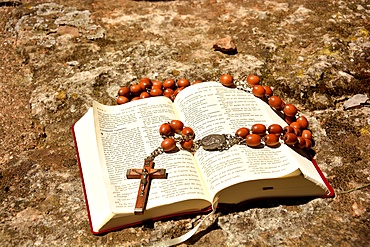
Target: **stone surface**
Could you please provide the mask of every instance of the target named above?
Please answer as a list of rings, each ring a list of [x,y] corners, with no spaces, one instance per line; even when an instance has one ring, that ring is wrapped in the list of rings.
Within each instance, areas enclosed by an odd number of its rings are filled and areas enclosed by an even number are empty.
[[[115,104],[115,96],[118,88],[146,77],[160,79],[185,77],[191,80],[217,80],[223,73],[229,73],[237,80],[244,80],[251,72],[261,76],[264,84],[274,87],[274,92],[289,102],[294,103],[309,120],[316,142],[316,159],[336,191],[336,197],[332,199],[293,199],[256,202],[218,213],[207,221],[197,234],[181,246],[367,246],[370,239],[370,182],[370,107],[363,106],[344,111],[343,104],[355,94],[370,95],[370,22],[370,3],[364,0],[346,1],[299,0],[295,1],[219,0],[162,1],[98,0],[92,1],[60,0],[0,1],[0,139],[0,246],[144,246],[185,233],[204,216],[185,217],[129,228],[95,237],[90,233],[70,126],[83,115],[95,99],[106,104]],[[233,56],[212,50],[214,41],[227,36],[232,37],[239,52]]]

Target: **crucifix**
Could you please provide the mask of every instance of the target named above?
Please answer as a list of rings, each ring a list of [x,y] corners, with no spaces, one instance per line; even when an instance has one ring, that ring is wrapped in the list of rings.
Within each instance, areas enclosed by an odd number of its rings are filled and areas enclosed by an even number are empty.
[[[149,190],[151,179],[165,179],[167,178],[166,169],[153,169],[154,165],[153,160],[145,160],[144,165],[142,169],[128,169],[126,175],[127,179],[140,179],[140,183],[138,191],[137,198],[135,206],[134,213],[136,215],[144,214],[144,212],[146,205],[149,193]]]

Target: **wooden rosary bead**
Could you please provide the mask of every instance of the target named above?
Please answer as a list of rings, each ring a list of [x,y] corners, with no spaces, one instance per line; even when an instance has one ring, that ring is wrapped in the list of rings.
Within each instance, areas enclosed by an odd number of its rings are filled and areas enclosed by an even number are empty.
[[[141,98],[137,96],[138,97],[134,97],[130,100],[132,101],[139,100]]]
[[[149,98],[150,96],[151,95],[147,92],[142,92],[139,97],[140,99]]]
[[[293,128],[293,133],[294,133],[298,136],[300,136],[302,131],[301,130],[301,126],[296,122],[292,122],[289,126]]]
[[[225,74],[220,77],[220,81],[223,86],[230,87],[234,86],[234,82],[233,82],[234,80],[232,76],[228,74]]]
[[[305,138],[304,138],[301,136],[297,136],[296,148],[297,147],[301,149],[305,148],[306,144]]]
[[[165,123],[161,125],[159,129],[159,132],[161,136],[170,136],[174,135],[173,130],[171,127],[170,123]]]
[[[133,95],[137,96],[141,94],[140,93],[142,92],[142,90],[138,84],[132,84],[130,87],[130,91]]]
[[[193,146],[193,142],[194,143],[192,139],[191,139],[187,141],[181,141],[180,143],[181,147],[185,149],[186,150],[191,150]]]
[[[153,89],[158,89],[162,90],[164,88],[162,86],[157,84],[158,85],[154,85],[150,88]]]
[[[184,78],[182,78],[177,81],[177,86],[180,87],[185,87],[190,86],[190,81]]]
[[[260,80],[260,78],[258,76],[254,75],[249,75],[247,78],[247,83],[251,86],[253,86],[259,84]]]
[[[125,87],[121,87],[118,91],[118,95],[120,96],[123,96],[127,98],[130,96],[130,89],[128,87],[124,86]]]
[[[161,88],[152,88],[150,91],[150,96],[154,97],[157,96],[162,96],[163,94],[163,92]]]
[[[156,80],[152,80],[152,88],[158,88],[162,89],[163,85],[161,81]]]
[[[117,104],[119,105],[124,104],[130,101],[129,100],[127,97],[123,96],[119,96],[117,99]]]
[[[283,128],[283,132],[284,134],[289,133],[294,133],[294,128],[290,126],[286,126]]]
[[[173,94],[174,92],[174,90],[170,88],[165,88],[163,92],[165,94]]]
[[[296,121],[296,117],[294,115],[293,117],[287,116],[285,114],[284,118],[285,122],[290,125],[292,123]]]
[[[168,79],[163,82],[163,87],[166,89],[175,89],[176,87],[176,83],[174,79]]]
[[[143,78],[139,81],[139,85],[142,91],[144,91],[152,86],[152,81],[148,78]]]
[[[163,94],[163,96],[169,98],[167,99],[173,100],[173,95],[169,94]]]
[[[303,129],[301,136],[306,139],[310,139],[311,141],[312,137],[312,132],[310,130],[306,129],[304,131]]]
[[[276,124],[271,124],[268,128],[267,130],[269,134],[276,134],[274,135],[279,136],[283,133],[283,129],[280,125]]]
[[[179,120],[172,120],[170,123],[170,125],[173,131],[177,133],[181,133],[182,129],[183,131],[184,124]]]
[[[176,141],[174,139],[170,138],[167,138],[162,141],[161,146],[163,150],[163,151],[168,152],[174,150],[176,146]]]
[[[248,128],[242,127],[243,128],[239,128],[236,132],[235,135],[244,139],[246,138],[246,137],[250,132]]]
[[[173,96],[175,97],[186,87],[181,87],[177,88],[174,92]]]
[[[249,134],[248,136],[247,134],[246,140],[246,144],[251,147],[256,147],[260,145],[261,143],[261,139],[260,135],[256,134]]]
[[[301,125],[297,122],[293,122],[289,125],[294,128],[301,129]]]
[[[284,107],[283,111],[286,116],[293,117],[297,114],[298,110],[293,104],[286,104]]]
[[[279,143],[279,136],[278,136],[274,134],[268,134],[264,137],[264,141],[266,145],[270,147],[274,147],[278,145]]]
[[[298,136],[301,136],[302,132],[300,128],[292,128],[294,129],[294,133]]]
[[[313,144],[311,139],[306,139],[305,137],[305,145],[304,149],[311,149],[313,145]]]
[[[271,96],[268,101],[268,104],[272,107],[277,110],[281,110],[282,108],[283,101],[277,96]]]
[[[300,124],[302,129],[307,129],[309,125],[307,118],[303,116],[299,116],[296,121]]]
[[[257,97],[262,98],[265,96],[265,90],[263,86],[259,85],[254,85],[252,91],[253,95]]]
[[[265,96],[270,97],[273,95],[273,92],[270,86],[265,85],[261,86],[265,89]]]
[[[174,90],[170,88],[165,88],[165,90],[163,92],[163,96],[170,98],[171,98],[174,93]]]
[[[291,146],[296,144],[297,140],[297,135],[293,133],[289,133],[291,132],[287,133],[283,136],[283,139],[286,144]]]
[[[266,126],[263,124],[254,124],[251,128],[251,130],[253,134],[257,134],[261,136],[264,136],[266,133]]]
[[[195,138],[195,134],[192,128],[188,127],[184,127],[181,132],[182,136],[187,137],[191,139],[194,139]]]
[[[201,80],[197,80],[192,83],[193,85],[196,84],[204,82]]]
[[[144,82],[149,83],[147,82],[151,83],[151,82],[150,78],[145,77],[140,79],[139,84],[142,82]]]

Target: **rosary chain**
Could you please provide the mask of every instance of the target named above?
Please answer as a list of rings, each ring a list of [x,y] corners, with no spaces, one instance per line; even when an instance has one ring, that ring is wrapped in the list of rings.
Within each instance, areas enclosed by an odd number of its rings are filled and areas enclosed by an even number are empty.
[[[201,146],[208,151],[216,150],[221,151],[227,150],[236,145],[246,145],[254,147],[264,141],[266,146],[270,146],[277,145],[278,142],[285,143],[290,146],[296,145],[297,141],[291,135],[287,135],[283,142],[269,136],[260,135],[259,138],[249,139],[247,141],[246,137],[250,131],[247,129],[247,135],[242,134],[243,138],[239,136],[239,130],[245,133],[245,128],[240,128],[235,135],[229,134],[212,134],[197,140],[194,140],[195,136],[192,129],[184,131],[193,133],[185,135],[177,130],[177,134],[182,136],[176,136],[173,130],[169,127],[167,127],[169,123],[164,123],[167,124],[160,132],[163,139],[162,145],[155,149],[145,160],[148,161],[152,161],[158,156],[165,152],[172,151],[174,147],[178,150],[186,150],[194,154]],[[300,120],[306,126],[302,129],[306,129],[308,125],[307,119],[300,115],[298,110],[293,104],[286,104],[277,96],[273,96],[272,89],[268,86],[259,85],[259,78],[255,76],[249,80],[249,76],[246,81],[233,81],[232,77],[228,75],[221,76],[221,84],[227,87],[234,88],[253,95],[256,97],[261,98],[270,105],[273,110],[280,116],[285,118],[290,121],[295,121],[298,113]],[[300,131],[297,131],[290,125],[291,130],[284,128],[284,132],[292,133],[300,138],[298,146],[309,149],[312,145],[311,137],[301,137]],[[305,136],[311,136],[309,129]],[[252,131],[253,134],[257,135],[259,133],[257,132]],[[283,140],[282,136],[278,136],[279,139]],[[171,133],[167,135],[163,135],[163,133]],[[263,132],[266,132],[266,125],[265,127]],[[306,143],[301,143],[303,139]],[[277,133],[280,135],[283,131]],[[176,122],[180,120],[172,120]],[[297,119],[298,126],[300,124]],[[173,140],[165,140],[169,138]],[[171,130],[168,132],[168,128]]]
[[[235,82],[236,88],[239,90],[241,90],[248,93],[252,93],[252,88],[248,86],[248,84],[247,83],[242,81],[237,81],[239,82]]]
[[[217,150],[220,151],[228,150],[229,149],[233,146],[236,145],[240,145],[244,143],[246,141],[242,138],[234,135],[227,134],[223,134],[226,140],[226,142],[219,146]],[[199,146],[198,149],[201,146],[200,141],[200,140],[196,142]]]
[[[193,152],[196,152],[201,146],[201,140],[197,140],[193,142],[193,146],[191,150],[189,151]]]
[[[146,161],[153,161],[155,158],[156,157],[162,154],[164,151],[162,147],[159,147],[155,149],[145,160]]]
[[[152,161],[158,156],[164,153],[164,151],[162,147],[158,147],[144,160],[147,161]],[[162,138],[171,138],[175,140],[177,142],[175,143],[180,143],[183,141],[188,141],[192,139],[193,138],[189,135],[184,135],[186,136],[176,137],[172,136],[168,137],[166,136],[162,136]],[[199,149],[200,145],[200,140],[196,141],[195,141],[193,146],[191,150],[189,151],[193,152],[197,151]]]
[[[221,150],[227,150],[231,148],[231,147],[235,145],[239,145],[243,143],[243,138],[236,136],[235,136],[228,134],[224,134],[224,135],[226,139],[226,143],[223,145]]]

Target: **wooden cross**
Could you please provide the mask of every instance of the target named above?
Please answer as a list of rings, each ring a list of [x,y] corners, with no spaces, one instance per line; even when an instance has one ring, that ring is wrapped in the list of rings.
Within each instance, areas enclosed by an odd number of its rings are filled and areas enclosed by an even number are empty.
[[[144,165],[142,169],[128,169],[126,175],[127,179],[140,179],[140,184],[137,196],[136,205],[135,204],[134,214],[137,215],[144,214],[144,212],[146,205],[149,193],[149,189],[151,181],[151,179],[165,179],[167,178],[166,169],[153,169],[154,165],[153,161],[151,161],[145,160]]]

